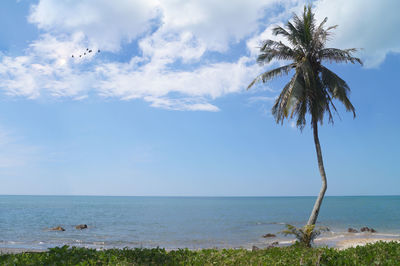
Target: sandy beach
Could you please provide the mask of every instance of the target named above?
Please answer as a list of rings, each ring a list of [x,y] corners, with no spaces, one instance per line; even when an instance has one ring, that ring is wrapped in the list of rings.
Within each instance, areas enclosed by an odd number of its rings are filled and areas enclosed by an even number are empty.
[[[380,241],[387,242],[395,241],[400,243],[400,239],[398,238],[359,238],[355,239],[349,239],[338,242],[336,248],[340,249],[341,250],[353,247],[362,246],[369,244],[375,243]]]
[[[333,247],[341,250],[353,247],[359,246],[363,246],[370,243],[374,243],[380,241],[387,242],[396,241],[400,242],[400,236],[392,234],[372,233],[342,233],[344,234],[339,234],[332,236],[324,236],[317,238],[314,242],[316,246],[324,246]]]

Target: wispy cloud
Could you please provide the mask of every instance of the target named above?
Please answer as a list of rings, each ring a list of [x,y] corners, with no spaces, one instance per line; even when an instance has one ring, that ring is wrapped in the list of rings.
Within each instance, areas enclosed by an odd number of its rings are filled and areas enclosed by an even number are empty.
[[[31,165],[40,160],[40,148],[30,145],[24,144],[23,137],[19,136],[16,132],[8,129],[0,125],[0,169],[6,169],[23,167]]]
[[[260,96],[252,96],[254,97],[251,97],[247,100],[251,103],[262,102],[272,102],[276,100],[276,97]]]

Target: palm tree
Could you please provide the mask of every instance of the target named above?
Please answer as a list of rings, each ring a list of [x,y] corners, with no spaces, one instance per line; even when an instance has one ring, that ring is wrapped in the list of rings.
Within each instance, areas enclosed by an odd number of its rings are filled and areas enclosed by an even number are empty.
[[[270,63],[273,59],[280,60],[288,60],[292,63],[266,72],[256,77],[248,87],[248,89],[261,80],[264,83],[278,76],[286,75],[293,70],[294,74],[290,81],[285,85],[272,108],[272,113],[278,123],[282,124],[284,119],[296,119],[296,125],[302,130],[306,124],[306,116],[310,115],[319,169],[322,180],[322,187],[308,221],[307,225],[315,225],[323,198],[327,188],[327,182],[318,134],[318,123],[322,124],[324,116],[328,115],[329,122],[333,123],[333,117],[332,113],[337,111],[333,99],[338,100],[343,103],[347,111],[351,111],[355,118],[355,109],[348,97],[350,89],[346,82],[322,64],[322,62],[331,62],[358,63],[362,65],[362,61],[352,54],[358,50],[354,48],[348,49],[325,48],[325,44],[331,34],[331,30],[335,29],[338,25],[325,28],[326,17],[317,27],[311,7],[305,5],[303,14],[301,18],[294,14],[292,22],[288,21],[285,27],[276,26],[272,31],[275,36],[283,36],[290,45],[286,45],[280,41],[267,40],[262,43],[257,61],[261,64]]]

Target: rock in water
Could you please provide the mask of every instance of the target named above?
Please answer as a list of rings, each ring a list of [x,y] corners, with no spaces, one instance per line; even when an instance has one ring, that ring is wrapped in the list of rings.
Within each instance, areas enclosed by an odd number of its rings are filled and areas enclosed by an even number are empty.
[[[265,238],[277,237],[276,236],[275,234],[274,234],[268,233],[262,236]]]
[[[81,224],[74,227],[79,230],[86,229],[89,227],[85,224]]]
[[[52,228],[49,229],[52,231],[65,231],[65,229],[60,226]]]
[[[348,228],[348,232],[351,233],[358,233],[358,231],[356,229],[352,228]]]
[[[330,232],[330,231],[329,227],[325,226],[321,227],[318,229],[322,232]]]
[[[359,230],[362,232],[369,232],[373,233],[377,232],[375,229],[367,227],[363,227]]]

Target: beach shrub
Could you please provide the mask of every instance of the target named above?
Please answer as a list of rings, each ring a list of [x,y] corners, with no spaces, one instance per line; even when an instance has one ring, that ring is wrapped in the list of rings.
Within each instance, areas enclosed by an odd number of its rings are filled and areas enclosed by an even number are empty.
[[[293,235],[296,237],[297,241],[298,244],[303,245],[306,247],[311,247],[313,242],[316,237],[320,235],[323,231],[327,231],[329,229],[325,228],[320,228],[316,229],[314,225],[306,225],[302,228],[298,228],[292,225],[288,224],[285,225],[287,229],[280,232],[281,233],[287,236],[288,235]]]
[[[167,251],[161,248],[147,249],[138,248],[132,249],[113,249],[97,251],[93,249],[80,248],[67,246],[52,248],[45,252],[28,252],[17,254],[6,254],[0,255],[0,265],[399,265],[400,257],[400,243],[394,242],[379,242],[374,244],[369,244],[365,246],[340,250],[332,248],[308,248],[303,245],[295,245],[288,247],[275,247],[253,251],[242,249],[214,249],[194,250],[182,249],[171,251]]]

